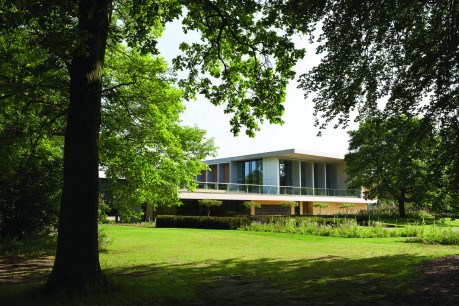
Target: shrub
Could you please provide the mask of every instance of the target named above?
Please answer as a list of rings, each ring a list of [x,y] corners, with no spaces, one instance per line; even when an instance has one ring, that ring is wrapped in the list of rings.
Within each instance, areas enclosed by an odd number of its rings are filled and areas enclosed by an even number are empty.
[[[36,149],[40,151],[36,155],[25,160],[18,156],[14,164],[0,165],[0,237],[17,238],[25,238],[31,235],[47,234],[53,230],[57,224],[60,199],[60,194],[62,183],[62,161],[60,156],[54,156],[46,150]]]
[[[217,217],[195,216],[179,216],[165,215],[161,215],[156,218],[156,228],[189,228],[212,229],[221,229],[234,230],[240,227],[245,226],[249,224],[249,219],[246,217]]]
[[[310,235],[331,236],[349,238],[373,238],[396,237],[411,237],[409,241],[429,243],[454,244],[459,244],[459,232],[449,228],[446,230],[441,227],[429,227],[421,225],[409,225],[398,228],[388,228],[383,222],[370,221],[368,226],[359,226],[356,219],[334,218],[306,217],[298,217],[294,218],[288,217],[273,217],[269,218],[252,218],[252,223],[241,228],[242,230],[270,232],[291,233]]]

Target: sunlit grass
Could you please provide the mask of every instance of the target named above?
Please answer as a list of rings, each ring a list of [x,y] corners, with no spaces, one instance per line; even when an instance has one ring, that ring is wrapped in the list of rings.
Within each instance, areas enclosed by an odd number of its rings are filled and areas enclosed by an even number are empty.
[[[413,268],[422,261],[435,257],[459,254],[459,247],[404,243],[402,238],[382,238],[366,239],[310,236],[293,234],[211,230],[150,228],[104,225],[104,231],[111,241],[100,255],[101,266],[113,283],[110,289],[97,295],[87,294],[76,298],[51,300],[42,298],[30,298],[30,292],[17,284],[1,286],[0,297],[9,296],[9,302],[17,302],[20,295],[21,300],[44,304],[101,304],[114,305],[147,304],[156,305],[197,304],[215,304],[226,305],[245,302],[254,304],[264,302],[281,305],[306,301],[313,304],[340,303],[370,303],[376,299],[389,300],[402,297],[413,289],[411,282],[416,276]],[[34,283],[31,288],[37,288],[43,283]]]

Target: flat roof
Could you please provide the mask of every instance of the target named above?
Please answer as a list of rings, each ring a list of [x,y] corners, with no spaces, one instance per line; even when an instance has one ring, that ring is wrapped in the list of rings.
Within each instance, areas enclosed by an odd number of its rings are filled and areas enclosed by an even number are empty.
[[[294,149],[279,150],[275,151],[263,152],[251,154],[214,159],[205,160],[205,162],[209,164],[218,163],[227,163],[231,161],[240,161],[247,160],[260,159],[268,157],[276,157],[288,159],[296,159],[316,161],[321,161],[338,162],[344,160],[344,155],[337,155],[325,153],[321,153],[317,152],[292,148]]]
[[[209,189],[209,192],[195,192],[183,191],[179,194],[180,199],[192,199],[196,200],[205,199],[228,200],[253,201],[279,201],[279,203],[287,201],[319,202],[340,203],[367,204],[376,202],[376,200],[367,200],[362,198],[352,197],[326,196],[298,195],[278,195],[241,193],[226,193],[211,192]]]

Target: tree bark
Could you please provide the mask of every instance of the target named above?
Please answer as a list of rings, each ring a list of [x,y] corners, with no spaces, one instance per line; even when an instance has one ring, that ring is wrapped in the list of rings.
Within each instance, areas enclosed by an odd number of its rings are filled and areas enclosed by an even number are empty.
[[[98,251],[98,227],[97,220],[99,191],[98,170],[98,150],[101,110],[102,74],[109,22],[110,0],[81,0],[79,4],[79,22],[78,27],[80,40],[69,68],[70,78],[70,100],[65,137],[64,158],[64,183],[59,218],[57,247],[56,256],[53,268],[45,288],[51,290],[61,289],[76,290],[92,287],[106,282],[100,267]]]
[[[406,196],[404,191],[402,191],[400,197],[399,195],[398,200],[399,214],[400,218],[404,218],[406,217],[405,210],[405,206]]]

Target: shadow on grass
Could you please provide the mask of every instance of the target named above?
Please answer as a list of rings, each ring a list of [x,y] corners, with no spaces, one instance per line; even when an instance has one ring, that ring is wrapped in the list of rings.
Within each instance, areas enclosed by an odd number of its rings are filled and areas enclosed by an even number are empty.
[[[48,236],[32,236],[28,238],[24,239],[0,239],[0,257],[13,257],[30,258],[34,258],[42,256],[54,256],[56,247],[57,236]]]
[[[112,281],[110,287],[96,294],[87,294],[69,299],[61,297],[57,298],[42,297],[34,294],[41,283],[37,283],[25,291],[8,294],[8,299],[1,305],[35,302],[31,304],[80,305],[258,305],[397,305],[409,304],[411,297],[416,291],[413,285],[417,275],[413,272],[416,265],[425,258],[420,256],[406,255],[397,255],[358,259],[351,259],[332,256],[309,260],[278,260],[270,258],[263,258],[255,260],[246,260],[239,258],[209,262],[196,262],[183,265],[165,263],[114,268],[106,271]]]

